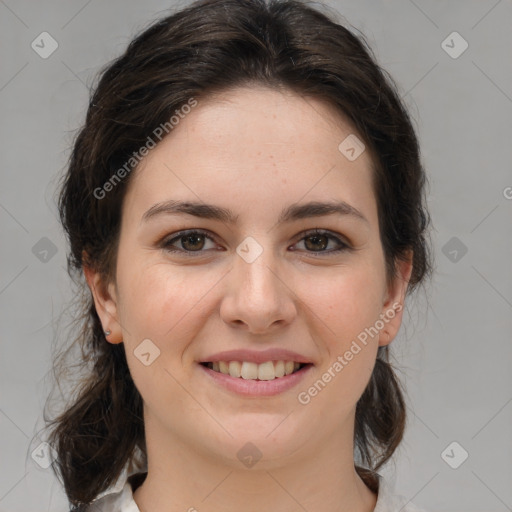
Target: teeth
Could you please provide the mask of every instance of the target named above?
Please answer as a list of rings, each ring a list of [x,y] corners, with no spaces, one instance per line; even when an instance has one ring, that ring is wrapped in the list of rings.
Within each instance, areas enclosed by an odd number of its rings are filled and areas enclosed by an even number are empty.
[[[271,380],[289,375],[300,368],[300,363],[291,361],[268,361],[261,364],[257,364],[252,362],[226,361],[209,363],[209,367],[215,371],[234,377],[242,378],[248,380]]]
[[[240,377],[241,375],[241,369],[242,365],[241,363],[236,361],[231,361],[233,362],[229,362],[229,375],[232,377]]]
[[[274,365],[272,361],[269,361],[264,363],[257,366],[257,372],[259,381],[260,380],[271,380],[275,379],[275,374]]]
[[[258,365],[254,363],[250,362],[243,362],[241,368],[241,374],[242,378],[247,379],[257,379],[258,377]]]
[[[285,374],[285,363],[282,361],[278,361],[274,364],[275,376],[276,378],[283,377]]]

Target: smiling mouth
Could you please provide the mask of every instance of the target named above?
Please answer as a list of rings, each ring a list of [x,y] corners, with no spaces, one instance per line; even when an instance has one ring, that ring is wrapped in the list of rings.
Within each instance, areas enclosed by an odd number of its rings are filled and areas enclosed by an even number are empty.
[[[244,361],[217,361],[213,362],[202,362],[200,364],[216,372],[231,376],[235,378],[239,378],[247,380],[256,380],[267,381],[282,378],[297,372],[303,368],[311,366],[311,364],[305,364],[292,361],[268,361],[260,364]]]

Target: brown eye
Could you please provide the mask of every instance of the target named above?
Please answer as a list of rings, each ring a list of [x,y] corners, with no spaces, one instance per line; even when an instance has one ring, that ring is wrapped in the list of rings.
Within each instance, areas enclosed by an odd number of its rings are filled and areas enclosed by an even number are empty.
[[[199,250],[204,246],[204,235],[200,234],[193,234],[189,235],[181,236],[181,242],[183,249],[190,250],[194,251]]]
[[[304,237],[299,242],[303,241],[307,252],[324,254],[328,255],[337,253],[344,251],[349,250],[350,246],[338,237],[327,231],[319,230],[318,229],[306,233]],[[329,245],[331,241],[335,242],[334,248],[327,250],[326,249]]]
[[[304,238],[304,240],[312,242],[310,243],[305,243],[306,249],[315,251],[325,249],[328,245],[329,237],[325,235],[312,235]]]
[[[214,242],[213,238],[206,234],[204,231],[192,230],[179,233],[174,236],[163,241],[161,247],[165,250],[172,253],[180,253],[188,255],[192,253],[200,253],[204,252],[205,245],[207,240]]]

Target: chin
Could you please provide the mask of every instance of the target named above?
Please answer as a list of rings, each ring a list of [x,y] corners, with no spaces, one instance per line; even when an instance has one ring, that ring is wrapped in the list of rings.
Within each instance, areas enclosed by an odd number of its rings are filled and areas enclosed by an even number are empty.
[[[219,446],[218,439],[212,449],[217,452],[221,448],[221,455],[239,468],[241,463],[249,468],[254,467],[261,469],[270,469],[280,466],[282,462],[291,457],[304,446],[308,438],[312,436],[313,432],[306,433],[305,429],[301,429],[301,436],[292,428],[292,418],[281,414],[273,416],[265,413],[265,417],[255,421],[254,415],[247,415],[247,421],[239,417],[235,426],[231,423],[228,430],[233,437],[228,435],[222,436],[223,443]]]

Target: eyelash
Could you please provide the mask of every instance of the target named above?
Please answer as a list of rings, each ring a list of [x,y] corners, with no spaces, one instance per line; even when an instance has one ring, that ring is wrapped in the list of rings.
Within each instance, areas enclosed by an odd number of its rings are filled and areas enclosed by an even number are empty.
[[[160,244],[163,249],[168,252],[185,254],[189,257],[196,257],[196,254],[200,254],[205,252],[204,250],[190,251],[183,249],[179,249],[171,246],[171,244],[187,236],[194,235],[202,235],[216,243],[215,239],[210,236],[206,231],[199,229],[193,229],[180,232],[171,238],[164,239]],[[306,251],[311,255],[316,256],[325,254],[332,255],[347,251],[351,249],[349,245],[339,238],[328,231],[316,228],[300,234],[303,236],[296,243],[300,242],[305,239],[316,235],[321,236],[326,236],[331,240],[336,241],[340,247],[334,250],[322,251]]]

